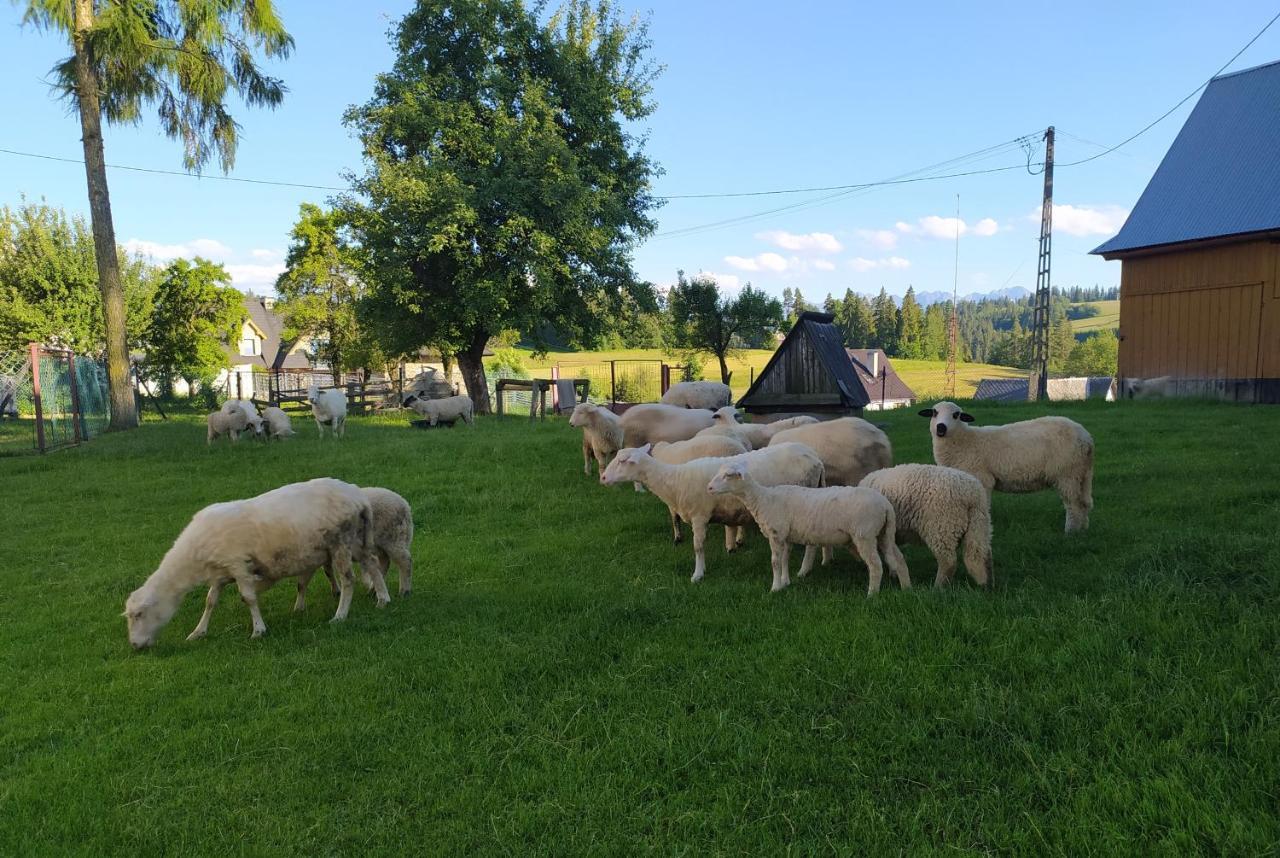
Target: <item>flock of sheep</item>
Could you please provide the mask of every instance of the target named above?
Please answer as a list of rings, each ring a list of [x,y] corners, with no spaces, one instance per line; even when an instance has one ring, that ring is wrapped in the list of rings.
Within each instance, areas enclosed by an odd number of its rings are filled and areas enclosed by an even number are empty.
[[[826,565],[834,548],[846,547],[869,568],[868,596],[879,591],[885,566],[905,589],[911,582],[899,541],[923,541],[937,561],[935,586],[951,581],[961,554],[968,574],[979,586],[992,583],[990,492],[1026,492],[1055,488],[1065,505],[1067,533],[1087,528],[1092,501],[1093,439],[1079,423],[1055,415],[994,427],[971,427],[974,418],[949,401],[926,408],[935,464],[893,464],[892,445],[883,430],[857,417],[821,421],[802,415],[760,424],[742,423],[727,386],[709,381],[674,384],[660,403],[635,405],[619,417],[603,406],[577,404],[569,424],[582,429],[583,471],[590,476],[592,458],[604,486],[628,482],[657,496],[668,508],[675,543],[683,541],[682,522],[693,530],[694,582],[704,577],[707,526],[724,525],[726,552],[734,552],[754,523],[770,542],[773,591],[788,587],[791,545],[806,546],[798,576],[811,571],[820,548]],[[266,632],[257,596],[285,578],[297,578],[296,611],[305,606],[305,589],[317,570],[323,569],[339,602],[332,621],[345,619],[353,597],[354,563],[380,607],[390,601],[384,577],[395,562],[401,596],[411,591],[413,525],[410,504],[394,492],[323,478],[287,485],[246,500],[212,504],[194,515],[148,580],[128,597],[125,610],[130,644],[139,649],[150,646],[192,588],[208,586],[204,613],[188,640],[203,637],[222,589],[233,582],[250,611],[254,638]],[[208,418],[209,440],[250,430],[266,438],[293,435],[288,416],[275,407],[258,413],[250,401],[232,400]],[[341,390],[311,388],[308,397],[320,434],[344,435],[347,401]],[[473,426],[469,397],[410,402],[431,423],[461,419]]]

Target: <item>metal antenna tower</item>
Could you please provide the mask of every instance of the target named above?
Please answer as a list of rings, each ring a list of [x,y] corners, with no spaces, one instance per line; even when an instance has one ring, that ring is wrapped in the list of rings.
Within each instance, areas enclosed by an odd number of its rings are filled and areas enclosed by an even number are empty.
[[[1049,126],[1044,135],[1046,146],[1044,169],[1044,187],[1037,273],[1032,334],[1033,338],[1033,350],[1028,391],[1031,400],[1045,400],[1047,396],[1047,387],[1049,352],[1051,242],[1052,232],[1054,140],[1054,126]]]

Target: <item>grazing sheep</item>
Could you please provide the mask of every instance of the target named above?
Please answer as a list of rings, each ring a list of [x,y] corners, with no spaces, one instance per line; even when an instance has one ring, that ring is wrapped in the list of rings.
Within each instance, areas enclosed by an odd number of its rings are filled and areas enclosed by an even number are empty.
[[[792,427],[776,432],[770,441],[770,445],[796,442],[808,445],[820,456],[824,464],[827,485],[857,486],[868,473],[892,465],[892,447],[885,433],[865,420],[853,416]]]
[[[295,434],[288,414],[278,407],[271,406],[265,409],[262,413],[267,438],[285,438]]]
[[[732,393],[729,385],[712,381],[686,381],[672,385],[661,397],[661,403],[678,407],[714,410],[723,406],[729,405],[732,399]]]
[[[634,405],[621,415],[620,424],[623,430],[623,447],[638,447],[644,444],[662,441],[675,442],[694,437],[700,430],[710,427],[714,423],[711,410],[689,409],[658,403]]]
[[[695,459],[706,458],[725,458],[748,452],[750,448],[735,438],[724,436],[704,436],[700,433],[695,438],[677,442],[659,442],[652,446],[651,455],[659,461],[668,464],[683,464]],[[679,516],[669,507],[674,543],[678,544],[683,540]],[[740,545],[745,539],[745,528],[738,527],[735,538],[735,545]]]
[[[569,421],[570,426],[583,429],[582,447],[584,462],[584,474],[591,476],[590,460],[593,456],[597,465],[597,472],[601,474],[616,453],[623,445],[623,432],[619,417],[607,408],[589,403],[578,403],[574,408]]]
[[[1172,376],[1161,376],[1150,378],[1130,378],[1125,380],[1125,388],[1127,397],[1131,399],[1157,399],[1175,396],[1177,392],[1177,380]]]
[[[238,410],[230,413],[223,411],[212,412],[207,417],[207,444],[211,444],[213,440],[222,435],[228,435],[233,443],[238,441],[239,433],[245,431],[249,426],[248,418],[242,411]]]
[[[920,416],[929,417],[934,459],[937,464],[960,469],[977,477],[989,496],[993,490],[1014,493],[1032,492],[1050,488],[1056,489],[1066,509],[1066,533],[1087,529],[1092,500],[1091,493],[1093,471],[1094,443],[1089,433],[1077,422],[1058,416],[1050,416],[998,426],[970,427],[974,419],[956,404],[944,401],[919,412]]]
[[[705,542],[707,525],[712,522],[726,525],[726,551],[733,551],[736,546],[735,529],[753,523],[750,514],[737,498],[711,495],[706,489],[707,484],[723,464],[737,462],[745,463],[756,480],[765,485],[791,484],[813,486],[822,485],[823,465],[815,452],[801,444],[789,444],[741,454],[727,459],[697,459],[681,465],[669,465],[655,459],[650,453],[650,446],[621,449],[602,477],[604,485],[640,481],[646,485],[678,515],[692,525],[695,567],[691,581],[696,582],[703,578],[705,571]]]
[[[224,413],[233,413],[238,410],[245,414],[249,425],[257,437],[262,437],[264,429],[263,420],[252,401],[243,399],[229,399],[223,405],[221,409]]]
[[[732,437],[747,445],[751,450],[766,447],[774,435],[781,431],[798,426],[818,423],[818,419],[807,416],[797,416],[767,423],[753,423],[741,422],[739,411],[731,406],[725,406],[713,413],[714,426],[699,432],[699,436],[721,435]]]
[[[373,555],[378,561],[376,569],[367,563],[361,563],[361,580],[367,589],[376,590],[374,575],[380,576],[384,585],[392,560],[398,568],[398,590],[401,597],[411,593],[413,520],[411,507],[401,495],[384,488],[372,487],[360,489],[371,506]],[[305,591],[315,571],[299,576],[294,611],[305,610]],[[334,595],[338,596],[341,591],[330,567],[325,566],[323,570]]]
[[[344,392],[336,388],[321,389],[314,385],[309,388],[307,398],[317,425],[320,438],[324,438],[324,427],[328,424],[334,437],[344,437],[347,412],[347,398]]]
[[[754,480],[744,462],[736,462],[722,466],[706,488],[712,495],[736,497],[743,503],[770,542],[773,578],[771,590],[776,592],[789,585],[789,557],[792,542],[806,545],[805,558],[798,575],[803,578],[812,568],[814,547],[846,546],[866,564],[869,572],[868,597],[879,592],[883,571],[880,553],[904,590],[910,587],[909,573],[904,559],[895,542],[895,512],[889,501],[882,495],[870,489],[842,486],[812,488],[793,485],[765,486]]]
[[[442,421],[451,423],[460,418],[467,424],[474,427],[473,409],[474,405],[470,396],[464,394],[437,399],[425,399],[415,395],[406,398],[405,404],[421,416],[427,418],[429,425],[433,427]]]
[[[875,471],[864,478],[860,485],[880,492],[893,504],[899,541],[910,539],[923,542],[938,562],[934,586],[941,587],[951,582],[957,564],[957,549],[962,543],[966,569],[972,580],[980,586],[993,585],[990,501],[980,482],[970,474],[953,468],[922,464],[906,464]]]
[[[213,504],[196,513],[146,582],[129,596],[125,607],[130,642],[137,650],[150,645],[177,610],[185,593],[202,584],[209,584],[204,613],[188,640],[203,637],[223,586],[234,581],[252,616],[252,638],[267,632],[258,605],[258,595],[283,578],[311,574],[321,565],[328,565],[339,579],[340,597],[333,621],[345,619],[352,599],[352,560],[372,564],[372,510],[368,499],[357,487],[334,479],[322,478],[285,486],[245,500]],[[381,577],[372,576],[380,605],[390,601]]]

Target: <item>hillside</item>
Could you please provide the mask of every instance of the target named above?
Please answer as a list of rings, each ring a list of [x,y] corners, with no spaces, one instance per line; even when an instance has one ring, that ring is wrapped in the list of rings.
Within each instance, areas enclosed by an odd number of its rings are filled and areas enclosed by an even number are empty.
[[[1101,314],[1092,317],[1072,320],[1072,333],[1079,334],[1109,329],[1113,330],[1119,327],[1120,305],[1120,300],[1106,300],[1102,301],[1084,302],[1100,308]],[[1082,306],[1085,304],[1072,304],[1072,308]]]

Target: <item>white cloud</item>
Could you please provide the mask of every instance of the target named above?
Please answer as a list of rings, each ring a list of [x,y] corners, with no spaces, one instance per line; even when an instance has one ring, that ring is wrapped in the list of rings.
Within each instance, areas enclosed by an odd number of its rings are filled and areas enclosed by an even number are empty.
[[[275,249],[271,249],[255,248],[250,251],[250,255],[255,259],[272,261],[276,260],[283,259],[284,255],[282,251]]]
[[[815,269],[825,271],[831,271],[835,270],[836,266],[834,263],[828,260],[819,259],[812,262],[812,264]]]
[[[972,229],[973,234],[978,236],[985,237],[995,235],[1000,229],[998,222],[991,218],[983,218],[974,225]]]
[[[805,234],[796,234],[779,230],[756,233],[756,238],[769,242],[783,249],[797,252],[820,253],[838,253],[844,248],[832,233],[816,232]]]
[[[729,256],[725,257],[725,262],[735,268],[746,271],[765,271],[782,272],[788,269],[788,260],[778,254],[770,252],[765,252],[753,257]]]
[[[277,277],[285,270],[283,251],[272,249],[256,248],[244,253],[237,254],[232,248],[214,239],[199,238],[178,244],[167,244],[139,239],[131,239],[124,244],[127,251],[149,257],[159,263],[182,257],[200,256],[223,265],[231,277],[233,285],[243,291],[259,294],[273,294]],[[247,256],[255,262],[242,261]]]
[[[915,227],[908,223],[899,220],[895,225],[895,227],[900,233],[909,234],[915,232]]]
[[[1055,204],[1053,208],[1053,229],[1074,236],[1110,236],[1118,232],[1128,216],[1128,210],[1114,205],[1092,207],[1088,206],[1075,206],[1068,204]],[[1037,209],[1027,216],[1027,221],[1039,223],[1041,217],[1041,209]]]
[[[856,234],[863,240],[879,248],[887,250],[892,249],[897,245],[899,235],[892,230],[873,230],[859,229]],[[899,226],[909,226],[906,224],[899,224]]]
[[[961,236],[969,234],[981,237],[989,237],[998,233],[1000,229],[998,222],[991,218],[984,218],[971,225],[962,219],[930,215],[918,219],[916,225],[901,221],[894,224],[897,231],[904,234],[914,234],[932,238],[954,240],[958,231]]]
[[[285,266],[281,263],[275,264],[228,264],[224,266],[230,275],[234,286],[244,291],[259,294],[273,294],[277,277],[285,270]]]
[[[177,258],[197,255],[208,258],[228,256],[232,251],[227,246],[213,239],[200,238],[180,244],[167,244],[137,239],[129,239],[124,245],[126,251],[131,254],[139,254],[159,260],[169,260]]]
[[[862,257],[857,257],[850,261],[849,266],[860,273],[880,268],[901,269],[909,268],[911,264],[909,260],[896,256],[877,259],[869,259]]]

